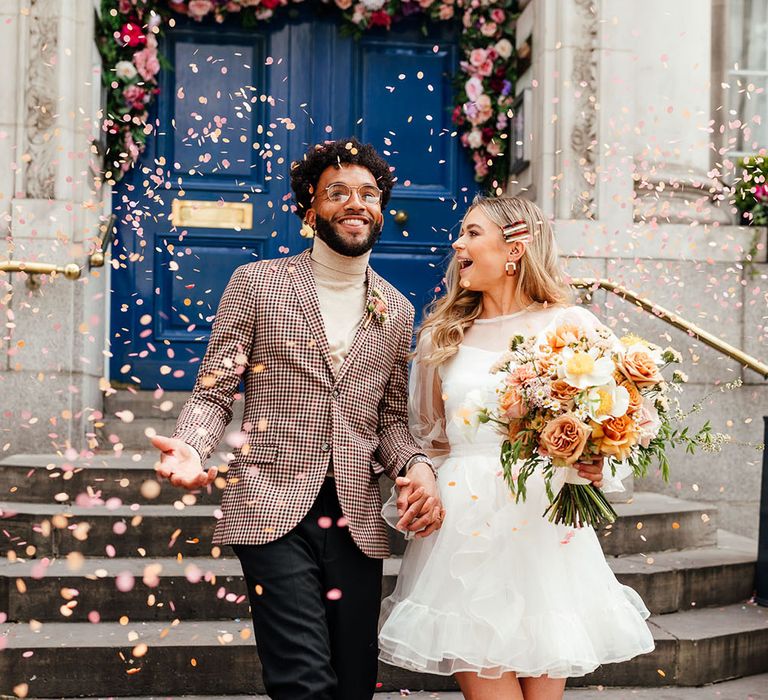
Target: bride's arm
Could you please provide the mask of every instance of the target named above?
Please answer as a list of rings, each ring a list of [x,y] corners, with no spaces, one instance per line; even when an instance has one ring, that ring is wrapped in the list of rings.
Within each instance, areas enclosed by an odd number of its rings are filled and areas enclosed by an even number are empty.
[[[429,332],[422,334],[417,345],[416,352],[412,362],[409,384],[409,429],[420,448],[432,461],[437,470],[449,453],[449,444],[446,432],[445,409],[439,367],[429,362],[428,359],[432,352],[432,344]]]

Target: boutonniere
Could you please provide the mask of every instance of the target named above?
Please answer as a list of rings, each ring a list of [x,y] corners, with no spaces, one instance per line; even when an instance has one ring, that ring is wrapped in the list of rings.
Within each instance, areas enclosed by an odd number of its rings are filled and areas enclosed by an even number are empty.
[[[377,288],[373,288],[367,304],[367,312],[364,324],[364,328],[368,327],[372,319],[383,325],[385,324],[388,318],[388,308],[382,292]]]

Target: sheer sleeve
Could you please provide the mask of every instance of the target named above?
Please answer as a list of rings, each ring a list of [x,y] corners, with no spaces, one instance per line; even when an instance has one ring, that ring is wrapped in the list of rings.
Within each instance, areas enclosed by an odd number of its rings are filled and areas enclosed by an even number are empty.
[[[437,469],[449,454],[449,444],[446,432],[446,423],[444,402],[439,367],[425,361],[432,352],[431,335],[427,332],[421,335],[412,364],[409,383],[409,425],[410,431],[419,446],[432,461]]]

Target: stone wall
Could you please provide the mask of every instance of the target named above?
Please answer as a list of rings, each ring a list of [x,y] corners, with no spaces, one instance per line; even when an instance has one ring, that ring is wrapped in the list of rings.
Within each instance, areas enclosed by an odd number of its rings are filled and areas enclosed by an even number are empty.
[[[61,264],[74,262],[84,268],[82,278],[74,282],[58,277],[38,276],[39,288],[30,289],[25,272],[0,276],[0,312],[3,322],[0,374],[0,454],[81,449],[92,411],[100,408],[99,378],[103,376],[106,314],[105,269],[88,272],[87,253],[91,250],[110,199],[93,180],[91,142],[99,136],[97,116],[100,105],[100,63],[93,40],[94,1],[90,0],[6,0],[0,7],[0,59],[4,68],[4,94],[0,106],[0,222],[3,233],[0,258]]]

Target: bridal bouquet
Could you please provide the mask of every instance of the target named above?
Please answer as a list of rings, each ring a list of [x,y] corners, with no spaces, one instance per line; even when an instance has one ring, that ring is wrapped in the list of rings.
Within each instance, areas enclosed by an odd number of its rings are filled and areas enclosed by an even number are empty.
[[[494,423],[505,437],[500,452],[504,478],[516,499],[525,498],[527,478],[538,468],[542,468],[550,504],[544,514],[552,522],[577,527],[613,522],[617,516],[600,489],[578,476],[576,464],[606,459],[615,476],[617,464],[625,461],[637,477],[645,476],[652,461],[659,462],[664,480],[669,479],[669,465],[665,453],[668,448],[684,444],[689,452],[712,441],[709,423],[692,436],[687,429],[675,430],[672,423],[680,418],[670,410],[670,392],[679,390],[688,377],[675,370],[668,381],[661,375],[665,367],[682,359],[672,347],[663,350],[634,335],[617,340],[606,327],[587,328],[565,321],[546,334],[545,341],[517,336],[510,341],[510,350],[490,370],[503,376],[496,406],[479,410],[478,421]],[[557,469],[566,469],[564,486],[555,496],[550,483]]]

